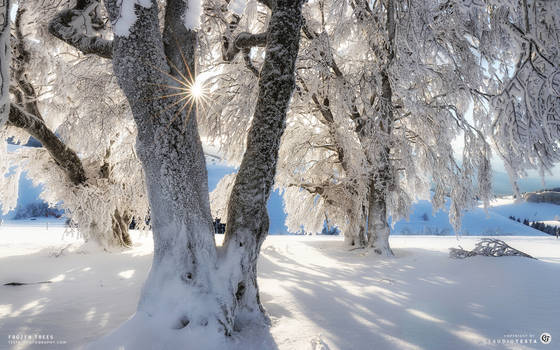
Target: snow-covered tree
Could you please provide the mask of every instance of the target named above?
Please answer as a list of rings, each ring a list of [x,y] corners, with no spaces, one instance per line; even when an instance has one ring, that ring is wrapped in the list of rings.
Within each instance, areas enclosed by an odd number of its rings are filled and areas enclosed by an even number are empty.
[[[12,43],[13,57],[11,70],[13,103],[10,109],[8,128],[2,133],[14,137],[24,144],[31,135],[42,144],[41,148],[20,148],[13,152],[4,154],[7,159],[3,164],[3,174],[9,174],[14,166],[19,169],[10,176],[2,176],[2,180],[11,190],[2,192],[4,213],[16,205],[17,193],[17,183],[20,172],[25,170],[34,183],[44,183],[41,197],[52,205],[59,203],[78,226],[81,234],[87,239],[93,240],[105,247],[116,246],[131,246],[128,227],[133,216],[141,223],[148,214],[148,209],[140,163],[135,155],[134,144],[136,132],[126,100],[119,92],[109,62],[92,56],[82,56],[73,48],[61,42],[47,31],[49,21],[64,4],[29,1],[19,1],[13,30]],[[96,127],[100,132],[92,132]]]
[[[488,74],[498,83],[480,91],[479,96],[488,103],[492,118],[488,129],[498,154],[504,161],[516,194],[520,195],[516,180],[526,175],[526,169],[536,169],[544,177],[560,159],[560,4],[556,1],[541,1],[521,0],[512,2],[487,1],[490,12],[488,28],[482,28],[479,50],[488,57]]]
[[[158,342],[158,329],[187,329],[176,336],[187,338],[202,331],[214,340],[220,334],[229,334],[247,317],[263,319],[256,281],[256,263],[261,245],[268,232],[268,218],[265,205],[273,182],[280,138],[284,130],[288,105],[295,85],[294,68],[299,46],[302,0],[262,1],[268,6],[270,14],[266,28],[267,47],[258,85],[258,95],[241,165],[232,190],[225,239],[222,249],[216,246],[213,233],[204,156],[198,131],[194,92],[195,55],[201,3],[196,1],[168,0],[161,14],[158,2],[145,0],[124,2],[108,0],[105,4],[115,38],[105,41],[100,35],[101,28],[82,24],[94,23],[95,12],[89,7],[61,12],[54,18],[61,26],[51,25],[61,39],[84,52],[111,56],[114,74],[130,106],[137,129],[136,150],[143,167],[149,197],[151,222],[154,238],[154,256],[151,271],[144,286],[135,318],[128,323],[129,327],[145,322],[154,333],[152,340]],[[136,339],[120,338],[133,348]],[[78,16],[91,18],[75,25]],[[164,20],[161,32],[160,17]],[[94,1],[83,1],[91,5]]]
[[[523,2],[506,5],[454,1],[396,2],[390,0],[369,2],[356,0],[347,2],[335,1],[311,1],[305,8],[305,21],[297,71],[298,88],[290,112],[288,127],[281,149],[276,186],[284,191],[287,225],[291,231],[319,232],[326,216],[343,231],[348,243],[372,247],[379,254],[390,255],[388,217],[394,221],[407,216],[412,201],[430,196],[429,190],[433,189],[432,201],[436,210],[444,205],[447,196],[451,198],[450,219],[457,230],[460,226],[461,213],[481,200],[486,204],[491,194],[491,144],[514,153],[518,160],[514,165],[524,169],[536,162],[536,157],[527,151],[541,149],[547,156],[549,167],[558,155],[554,108],[557,97],[547,97],[542,107],[532,106],[533,110],[546,111],[540,120],[531,125],[530,135],[546,135],[537,139],[543,144],[526,148],[521,132],[495,108],[499,103],[495,95],[514,68],[512,57],[519,57],[515,42],[504,37],[505,30],[496,18],[499,8],[521,8]],[[246,130],[247,121],[241,117],[254,97],[254,68],[263,57],[259,50],[248,51],[245,45],[259,46],[258,36],[249,43],[247,18],[258,17],[259,12],[248,6],[242,16],[227,13],[224,6],[215,6],[210,19],[218,19],[233,32],[222,40],[242,53],[235,61],[227,44],[222,60],[228,62],[211,81],[216,103],[209,111],[206,121],[211,134],[222,131],[217,139],[224,145],[226,157],[235,162],[242,147],[238,135]],[[554,5],[539,3],[536,7],[547,7],[548,18],[541,20],[541,27],[547,29],[547,44],[556,42]],[[223,196],[214,195],[216,207],[224,207]],[[465,147],[458,158],[455,151],[458,139]],[[522,153],[506,144],[515,141]],[[527,100],[520,92],[515,101]],[[214,36],[213,43],[221,43]],[[547,84],[554,85],[554,77]]]

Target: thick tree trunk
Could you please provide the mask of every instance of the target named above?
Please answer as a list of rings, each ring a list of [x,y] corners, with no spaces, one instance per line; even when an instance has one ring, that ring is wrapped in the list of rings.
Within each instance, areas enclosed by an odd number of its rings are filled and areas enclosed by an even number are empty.
[[[153,98],[177,92],[171,87],[176,83],[166,75],[172,73],[167,63],[158,21],[158,5],[154,0],[149,9],[135,4],[136,21],[127,36],[114,36],[113,68],[119,83],[129,102],[138,128],[137,153],[143,165],[151,210],[151,222],[154,240],[154,253],[152,267],[141,294],[137,315],[149,322],[157,323],[156,327],[177,328],[206,326],[218,330],[224,328],[225,321],[216,288],[220,281],[213,280],[216,263],[216,251],[209,205],[206,167],[196,121],[195,107],[187,115],[181,103],[171,107],[173,101]],[[196,32],[186,31],[179,36],[176,32],[177,43],[190,67],[194,70],[194,53],[196,42]],[[121,9],[117,0],[105,2],[112,21],[117,21]],[[168,3],[179,18],[188,2],[182,0]],[[169,57],[179,67],[186,71],[178,56]],[[167,47],[173,47],[174,43],[168,38]]]
[[[259,94],[252,124],[247,137],[247,147],[228,203],[228,217],[224,244],[225,264],[240,265],[241,271],[233,274],[230,287],[234,292],[235,298],[232,312],[235,322],[242,322],[248,318],[262,317],[264,311],[259,299],[257,280],[257,261],[261,246],[268,233],[269,221],[266,205],[274,179],[281,137],[285,129],[288,106],[295,86],[295,63],[299,48],[303,0],[277,0],[272,8],[268,31],[265,60],[260,73],[259,86]]]
[[[294,65],[298,50],[302,1],[281,0],[274,3],[269,33],[269,42],[259,84],[260,94],[252,127],[248,136],[247,151],[242,163],[232,195],[228,228],[222,253],[218,262],[210,212],[205,162],[197,126],[195,108],[184,108],[165,99],[153,99],[177,91],[172,87],[176,81],[188,79],[183,59],[193,73],[196,33],[183,27],[183,14],[190,3],[183,0],[169,0],[166,8],[164,37],[160,36],[157,4],[154,0],[149,8],[135,4],[136,19],[127,36],[114,35],[113,68],[118,81],[130,104],[138,129],[137,152],[143,164],[151,209],[152,227],[154,238],[154,256],[151,270],[143,288],[136,316],[125,327],[135,327],[136,321],[152,324],[156,333],[158,328],[195,329],[203,327],[206,332],[214,330],[223,334],[231,334],[238,314],[247,309],[261,310],[256,281],[256,262],[261,244],[268,231],[268,219],[265,205],[272,184],[280,138],[284,129],[286,112],[294,85]],[[118,0],[109,0],[104,2],[113,23],[122,15]],[[125,340],[130,346],[135,340]],[[154,333],[153,340],[160,336]]]
[[[368,154],[368,159],[373,166],[370,181],[368,199],[368,244],[376,253],[386,256],[394,255],[389,245],[390,229],[387,220],[387,197],[394,186],[393,166],[390,159],[390,144],[379,145],[372,156]],[[386,16],[387,44],[382,47],[386,59],[381,70],[381,95],[379,99],[378,114],[380,112],[379,125],[374,127],[379,129],[379,135],[389,140],[393,130],[394,116],[392,101],[393,93],[389,73],[389,68],[394,56],[394,43],[396,26],[394,0],[385,0]],[[364,128],[359,134],[360,140],[363,144],[368,144],[367,135]],[[365,122],[371,123],[373,121],[369,120]]]

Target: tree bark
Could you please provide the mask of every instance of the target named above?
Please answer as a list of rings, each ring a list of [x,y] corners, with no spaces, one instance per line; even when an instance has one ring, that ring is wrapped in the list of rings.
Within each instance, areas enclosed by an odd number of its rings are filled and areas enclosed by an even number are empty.
[[[112,217],[112,226],[113,234],[114,238],[120,246],[125,247],[132,247],[132,241],[129,232],[129,227],[132,219],[130,215],[128,215],[126,211],[121,214],[117,208]]]
[[[377,254],[385,256],[392,256],[394,255],[389,243],[390,228],[387,221],[387,216],[386,195],[384,189],[378,190],[375,185],[385,186],[378,180],[372,179],[370,183],[370,187],[368,213],[368,244]]]
[[[10,96],[9,92],[10,86],[10,76],[9,72],[10,64],[10,6],[11,0],[5,0],[0,5],[0,127],[3,127],[8,119],[10,110]]]
[[[153,0],[150,8],[135,4],[136,20],[127,36],[115,36],[113,43],[113,68],[121,88],[129,101],[138,130],[137,152],[143,166],[151,211],[151,220],[154,242],[154,251],[152,267],[142,291],[136,315],[161,327],[180,329],[188,326],[192,328],[206,326],[224,332],[227,327],[222,304],[218,293],[220,281],[215,277],[216,251],[209,205],[206,166],[196,122],[195,107],[187,114],[181,104],[172,105],[167,99],[153,98],[176,93],[176,81],[168,76],[173,72],[166,62],[166,52],[173,64],[187,71],[182,63],[181,50],[192,72],[194,67],[194,53],[196,42],[196,33],[187,29],[182,33],[180,18],[189,2],[181,0],[168,1],[166,14],[165,45],[159,29],[157,2]],[[110,0],[105,2],[111,21],[117,21],[121,10],[119,0]],[[199,310],[202,304],[205,309],[204,313]],[[175,38],[169,36],[174,32]]]
[[[390,229],[387,220],[387,198],[394,185],[393,167],[390,160],[390,145],[382,144],[372,154],[366,149],[367,158],[372,167],[369,177],[368,210],[367,220],[368,224],[368,244],[377,254],[388,256],[394,256],[389,244]],[[366,132],[370,129],[378,129],[381,135],[389,140],[393,129],[394,119],[392,100],[392,91],[389,68],[394,56],[394,43],[396,26],[393,0],[385,0],[387,43],[380,48],[373,48],[375,52],[382,50],[381,55],[385,57],[381,71],[381,95],[379,99],[378,111],[380,115],[377,121],[378,125],[365,126],[369,123],[374,123],[373,118],[362,120],[357,131],[361,144],[367,145],[371,136]],[[372,17],[372,12],[361,12],[358,20],[363,21]],[[364,8],[369,9],[368,4],[361,4]]]
[[[241,267],[240,274],[232,276],[231,286],[234,291],[235,296],[233,313],[239,321],[256,316],[263,315],[263,308],[260,302],[257,281],[257,260],[261,246],[268,233],[269,219],[266,205],[274,180],[281,137],[285,129],[288,106],[295,87],[295,63],[299,48],[303,0],[277,0],[273,7],[268,29],[266,52],[263,66],[260,73],[259,86],[259,94],[252,124],[247,137],[247,147],[233,187],[228,206],[228,215],[224,245],[226,260],[233,261]]]
[[[105,39],[100,36],[88,34],[95,29],[103,26],[103,22],[98,16],[98,6],[101,6],[97,0],[78,0],[74,8],[59,12],[49,23],[48,29],[51,34],[57,38],[76,48],[84,54],[94,54],[104,58],[112,58],[113,42]]]
[[[80,159],[74,151],[63,143],[45,124],[43,120],[22,110],[22,109],[14,104],[10,104],[9,124],[15,127],[21,128],[25,130],[32,136],[38,140],[49,153],[53,159],[64,171],[71,182],[75,185],[83,185],[86,180],[85,172]]]

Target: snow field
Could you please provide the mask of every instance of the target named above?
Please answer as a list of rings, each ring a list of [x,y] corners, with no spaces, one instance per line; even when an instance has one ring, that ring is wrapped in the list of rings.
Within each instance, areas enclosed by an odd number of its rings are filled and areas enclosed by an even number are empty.
[[[539,336],[543,332],[551,333],[553,344],[560,340],[559,308],[560,282],[560,241],[552,237],[501,237],[510,245],[540,259],[536,260],[516,257],[490,258],[481,256],[458,261],[447,257],[447,248],[459,245],[471,249],[480,237],[428,236],[391,236],[391,242],[396,258],[382,258],[362,249],[350,250],[342,245],[342,237],[320,236],[270,236],[264,243],[259,263],[259,280],[262,300],[273,324],[267,329],[244,329],[229,340],[232,349],[338,349],[342,350],[359,349],[553,349],[555,345],[532,344],[497,344],[491,343],[515,335]],[[0,230],[0,283],[52,281],[51,283],[0,287],[0,349],[76,349],[109,333],[134,314],[141,287],[151,264],[152,241],[148,233],[133,232],[134,247],[128,251],[108,253],[88,245],[82,245],[79,238],[66,235],[61,239],[65,229],[61,227],[53,229],[4,226]],[[9,335],[46,334],[66,343],[49,345],[8,343]],[[162,349],[172,349],[179,331],[171,330],[161,339]],[[186,349],[201,349],[200,344],[186,344]],[[205,349],[217,345],[210,342]]]

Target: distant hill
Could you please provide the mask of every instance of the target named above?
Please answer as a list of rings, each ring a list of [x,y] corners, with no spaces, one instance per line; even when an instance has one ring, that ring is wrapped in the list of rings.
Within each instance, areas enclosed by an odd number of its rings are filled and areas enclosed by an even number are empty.
[[[536,203],[548,203],[558,205],[560,205],[560,188],[554,188],[556,189],[533,192],[524,193],[523,197],[527,202]]]
[[[545,182],[544,185],[540,178],[536,177],[520,179],[518,183],[521,192],[534,192],[545,188],[560,187],[560,180],[555,178],[545,178]],[[510,181],[507,173],[496,171],[493,174],[493,179],[492,184],[494,193],[500,196],[513,194]]]
[[[544,236],[542,232],[513,220],[509,219],[509,216],[534,221],[553,220],[555,216],[560,215],[560,206],[544,203],[515,202],[511,197],[494,201],[486,213],[483,208],[478,207],[464,212],[461,228],[459,234],[466,236],[473,235],[503,235]],[[401,235],[416,235],[420,234],[433,235],[452,235],[456,233],[449,221],[448,215],[449,199],[444,209],[432,214],[433,208],[430,201],[422,200],[413,205],[409,220],[401,220],[397,222],[392,230],[392,234]]]

